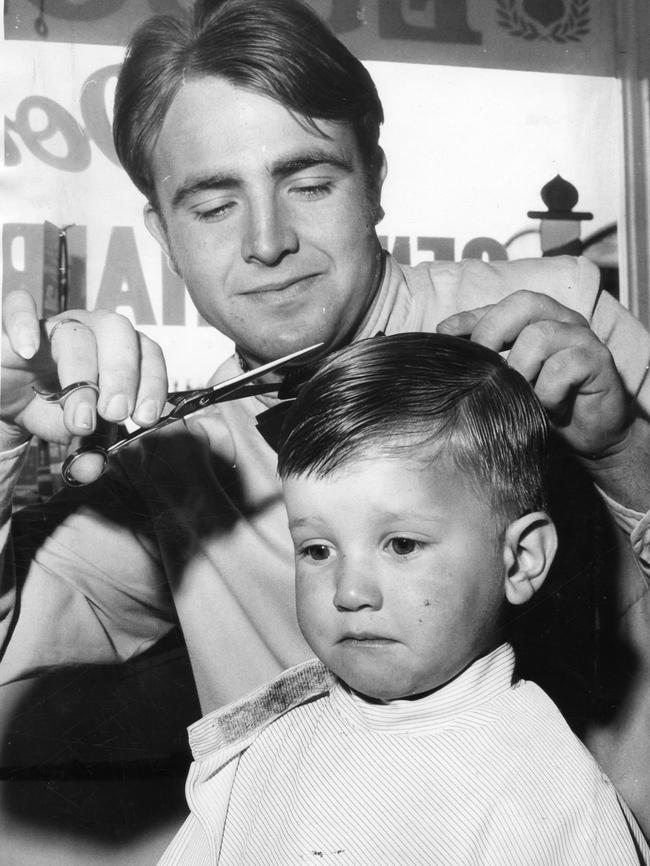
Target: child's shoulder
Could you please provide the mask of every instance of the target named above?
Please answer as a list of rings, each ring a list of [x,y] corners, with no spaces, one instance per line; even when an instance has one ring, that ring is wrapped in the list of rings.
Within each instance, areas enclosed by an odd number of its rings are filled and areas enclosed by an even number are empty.
[[[534,838],[540,850],[566,846],[564,862],[617,863],[637,862],[635,851],[643,851],[643,857],[639,862],[648,862],[649,853],[634,819],[618,795],[613,785],[584,745],[573,732],[550,697],[533,682],[519,681],[502,699],[504,704],[491,708],[497,711],[492,721],[493,744],[489,752],[489,773],[493,802],[497,805],[501,824],[511,823],[518,827],[518,839],[527,843]],[[587,861],[585,851],[591,852]]]
[[[521,769],[509,783],[520,789],[520,794],[529,793],[536,802],[549,795],[560,799],[566,796],[572,799],[586,794],[593,795],[594,786],[610,785],[594,758],[574,733],[551,698],[535,682],[521,680],[503,698],[502,722],[501,729],[503,736],[497,748],[506,764],[516,758]],[[505,765],[495,762],[496,767]]]
[[[209,713],[189,728],[189,740],[195,760],[224,747],[239,745],[244,747],[270,725],[299,706],[320,696],[328,694],[332,684],[333,676],[318,659],[311,659],[282,672],[279,676],[235,702]]]

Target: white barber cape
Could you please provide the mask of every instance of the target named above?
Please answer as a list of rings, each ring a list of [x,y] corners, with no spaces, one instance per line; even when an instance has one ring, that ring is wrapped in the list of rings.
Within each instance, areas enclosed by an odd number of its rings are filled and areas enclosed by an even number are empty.
[[[472,665],[444,687],[419,700],[370,703],[347,691],[317,660],[298,666],[246,699],[207,716],[189,730],[195,759],[186,787],[191,814],[158,866],[287,866],[291,864],[322,863],[344,866],[425,866],[627,866],[650,863],[650,853],[633,818],[591,756],[567,726],[554,704],[535,684],[521,680],[513,684],[514,652],[507,643]]]

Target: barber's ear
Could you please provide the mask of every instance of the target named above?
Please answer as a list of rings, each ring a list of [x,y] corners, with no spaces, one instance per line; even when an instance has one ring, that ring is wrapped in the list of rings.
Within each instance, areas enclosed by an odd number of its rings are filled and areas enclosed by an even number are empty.
[[[553,522],[545,512],[538,511],[526,515],[512,522],[506,529],[503,550],[505,573],[505,592],[507,600],[512,604],[517,605],[527,602],[543,584],[557,550],[557,533]]]
[[[166,254],[169,255],[168,242],[164,225],[156,209],[151,204],[147,202],[143,209],[144,222],[149,232],[158,243]]]
[[[381,194],[383,186],[387,173],[387,163],[385,154],[382,148],[378,147],[378,163],[376,168],[372,192],[373,196],[374,212],[375,224],[379,223],[384,218],[384,211],[381,205]]]
[[[167,259],[167,264],[171,272],[179,276],[179,272],[171,252],[164,224],[160,216],[156,210],[151,204],[147,203],[144,208],[144,222],[149,232],[158,243]]]

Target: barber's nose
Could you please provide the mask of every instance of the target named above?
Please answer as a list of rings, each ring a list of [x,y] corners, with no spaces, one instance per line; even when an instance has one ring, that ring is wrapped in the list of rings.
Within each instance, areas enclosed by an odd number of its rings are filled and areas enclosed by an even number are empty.
[[[252,203],[249,209],[244,235],[242,241],[242,255],[245,261],[250,263],[255,262],[267,265],[274,265],[283,259],[287,254],[294,253],[298,250],[298,236],[287,210],[271,196]]]
[[[338,611],[355,611],[364,609],[379,610],[383,604],[383,596],[374,574],[358,561],[353,561],[343,558],[337,570],[335,592],[333,602]]]

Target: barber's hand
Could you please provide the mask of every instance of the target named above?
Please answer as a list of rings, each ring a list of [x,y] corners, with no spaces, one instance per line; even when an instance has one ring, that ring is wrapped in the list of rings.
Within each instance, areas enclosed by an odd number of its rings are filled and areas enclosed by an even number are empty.
[[[33,298],[25,290],[10,292],[3,300],[2,379],[0,414],[0,437],[5,448],[36,435],[50,442],[67,443],[74,437],[88,436],[94,431],[98,415],[110,422],[120,422],[131,416],[138,426],[150,426],[158,419],[164,407],[167,390],[166,370],[162,353],[157,344],[135,330],[126,318],[117,314],[100,311],[73,310],[39,323]],[[67,398],[63,409],[57,404],[48,404],[34,394],[32,386],[45,391],[54,391],[80,381],[99,383],[99,395],[91,387],[75,391]]]
[[[531,383],[557,429],[576,452],[587,459],[597,459],[614,454],[623,448],[632,420],[629,401],[609,350],[599,340],[584,317],[547,296],[527,291],[518,291],[495,304],[459,313],[441,322],[437,330],[442,333],[465,336],[496,351],[510,349],[507,362]]]

